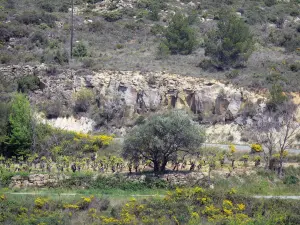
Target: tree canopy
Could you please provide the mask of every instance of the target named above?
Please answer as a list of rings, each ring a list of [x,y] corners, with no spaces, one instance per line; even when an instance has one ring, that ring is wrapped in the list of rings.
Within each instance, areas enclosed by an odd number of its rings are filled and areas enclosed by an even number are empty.
[[[168,27],[165,32],[165,39],[163,43],[168,47],[172,54],[184,54],[182,55],[190,54],[196,45],[197,44],[195,31],[193,29],[189,24],[189,19],[181,14],[178,13],[173,16],[171,21]]]
[[[21,155],[25,154],[30,149],[32,142],[33,133],[32,122],[32,116],[30,104],[28,98],[24,95],[20,93],[16,93],[14,97],[11,102],[11,108],[8,120],[8,126],[7,143],[9,147],[9,152],[6,154],[13,155]]]
[[[153,116],[143,124],[139,125],[130,132],[125,139],[123,150],[123,157],[133,161],[142,159],[149,160],[153,163],[154,171],[157,172],[161,172],[165,171],[167,163],[171,160],[175,160],[180,152],[191,154],[196,152],[204,141],[204,132],[198,125],[193,122],[187,114],[181,111],[173,111],[167,113],[155,115]]]
[[[248,25],[240,18],[237,15],[230,12],[225,11],[220,13],[220,19],[217,26],[217,29],[209,33],[207,38],[205,42],[206,47],[205,54],[211,57],[215,65],[221,68],[240,66],[247,61],[253,50],[253,36]]]

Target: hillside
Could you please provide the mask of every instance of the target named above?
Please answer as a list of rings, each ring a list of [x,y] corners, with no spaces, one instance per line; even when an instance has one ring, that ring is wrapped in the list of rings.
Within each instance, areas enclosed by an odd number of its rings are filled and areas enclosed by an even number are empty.
[[[300,0],[9,0],[0,0],[0,224],[19,225],[75,225],[86,224],[129,225],[213,225],[272,225],[300,225],[300,176]]]
[[[58,1],[28,0],[20,2],[15,0],[1,0],[0,24],[1,36],[1,64],[27,64],[36,65],[43,63],[53,66],[56,70],[66,67],[76,69],[97,70],[101,69],[135,71],[164,71],[177,74],[225,80],[238,85],[255,89],[262,88],[269,88],[274,80],[278,78],[285,91],[299,91],[299,59],[300,35],[299,2],[295,0],[287,1],[263,0],[252,1],[234,0],[210,1],[136,0],[107,0],[103,1],[83,0],[76,0],[74,8],[74,28],[75,60],[69,60],[70,51],[71,7],[67,0]],[[254,50],[247,62],[235,68],[226,69],[205,66],[205,62],[210,58],[205,55],[205,41],[210,31],[216,27],[221,9],[227,9],[234,13],[248,24],[254,37]],[[158,56],[158,47],[164,38],[164,31],[169,24],[172,17],[176,12],[188,16],[190,25],[196,35],[196,43],[190,54],[174,54],[163,56]]]

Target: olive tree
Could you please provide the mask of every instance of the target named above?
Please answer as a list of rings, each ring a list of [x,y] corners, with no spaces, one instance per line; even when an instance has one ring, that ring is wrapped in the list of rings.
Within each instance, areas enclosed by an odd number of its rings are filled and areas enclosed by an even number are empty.
[[[187,114],[181,111],[172,111],[162,114],[158,114],[151,117],[144,123],[134,128],[125,138],[123,150],[123,157],[131,161],[135,161],[140,159],[149,160],[153,163],[154,172],[163,172],[166,170],[166,166],[169,161],[176,159],[179,153],[192,154],[196,152],[200,147],[204,140],[204,132],[198,125],[193,122]]]

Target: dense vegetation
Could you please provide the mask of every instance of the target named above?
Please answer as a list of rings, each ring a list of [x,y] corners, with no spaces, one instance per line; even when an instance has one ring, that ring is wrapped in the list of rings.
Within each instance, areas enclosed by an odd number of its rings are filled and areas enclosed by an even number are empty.
[[[72,54],[70,49],[71,17],[69,0],[0,0],[0,66],[16,64],[47,65],[45,76],[58,76],[66,68],[77,69],[83,73],[101,69],[154,71],[161,70],[190,75],[228,80],[237,85],[256,89],[266,88],[270,91],[265,116],[259,126],[250,127],[251,139],[251,152],[239,152],[232,143],[227,150],[216,147],[201,146],[205,139],[205,130],[196,123],[188,113],[181,111],[167,111],[147,117],[141,116],[129,124],[132,128],[123,141],[108,133],[85,133],[56,129],[42,122],[38,111],[42,111],[46,119],[74,115],[79,116],[88,114],[95,121],[96,127],[107,126],[114,118],[118,123],[126,113],[123,100],[113,95],[106,103],[89,88],[78,89],[72,96],[72,104],[61,98],[50,98],[44,102],[30,102],[31,93],[43,90],[43,83],[34,71],[12,81],[0,73],[0,224],[120,224],[161,224],[165,225],[232,224],[299,224],[299,201],[279,199],[256,199],[253,195],[300,195],[298,190],[300,175],[298,165],[300,161],[299,155],[292,155],[287,151],[292,138],[299,138],[299,124],[295,123],[296,106],[289,102],[289,95],[284,91],[299,91],[300,50],[299,0],[282,1],[268,0],[222,0],[218,1],[204,0],[199,1],[151,0],[123,1],[115,0],[74,0],[74,39]],[[55,182],[48,182],[43,188],[13,185],[13,179],[29,179],[34,173],[62,178]],[[130,199],[131,195],[145,194],[140,198]],[[25,197],[35,191],[37,196]],[[187,175],[196,175],[191,180]]]
[[[298,0],[284,1],[269,1],[265,0],[249,1],[238,0],[230,1],[182,1],[139,0],[135,2],[129,2],[129,6],[121,7],[122,3],[117,0],[100,1],[78,0],[75,4],[74,27],[74,44],[73,55],[75,59],[72,63],[72,68],[132,70],[162,70],[174,72],[179,74],[229,79],[240,85],[257,88],[271,86],[270,79],[275,73],[283,78],[283,90],[298,90],[297,72],[299,67],[299,26],[297,18],[300,13]],[[60,1],[56,0],[49,2],[45,0],[36,1],[32,0],[20,2],[13,0],[1,0],[0,22],[1,64],[29,63],[33,64],[40,63],[53,64],[57,69],[65,66],[69,63],[70,49],[70,32],[71,26],[69,9],[71,4],[66,0]],[[211,71],[229,69],[236,66],[240,71],[233,76],[226,76],[227,72],[211,73]]]

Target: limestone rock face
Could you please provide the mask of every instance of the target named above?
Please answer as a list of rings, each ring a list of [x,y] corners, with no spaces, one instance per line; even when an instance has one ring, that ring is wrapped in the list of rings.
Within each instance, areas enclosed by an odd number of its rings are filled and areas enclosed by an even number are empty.
[[[76,71],[64,70],[55,75],[48,75],[46,66],[42,64],[38,67],[22,66],[9,66],[0,68],[0,71],[3,77],[13,80],[25,75],[31,75],[36,74],[40,79],[43,85],[42,89],[30,94],[30,98],[33,103],[52,101],[55,102],[59,100],[64,103],[61,107],[69,108],[74,105],[74,95],[82,88],[87,88],[92,89],[95,94],[99,111],[106,111],[102,124],[108,125],[111,121],[116,121],[114,125],[116,129],[122,129],[123,125],[135,120],[138,116],[143,114],[172,108],[189,110],[198,116],[200,123],[206,123],[211,124],[228,122],[237,123],[240,125],[246,124],[253,120],[258,111],[263,105],[265,101],[264,97],[260,95],[235,86],[231,84],[226,84],[215,80],[211,80],[195,77],[183,76],[161,72],[116,71],[102,71],[94,72],[87,70],[80,70]],[[80,121],[86,119],[79,119],[80,124],[86,124],[84,132],[90,131],[94,125],[88,121]],[[53,124],[67,124],[62,121],[52,121]],[[68,120],[69,125],[73,123]]]

